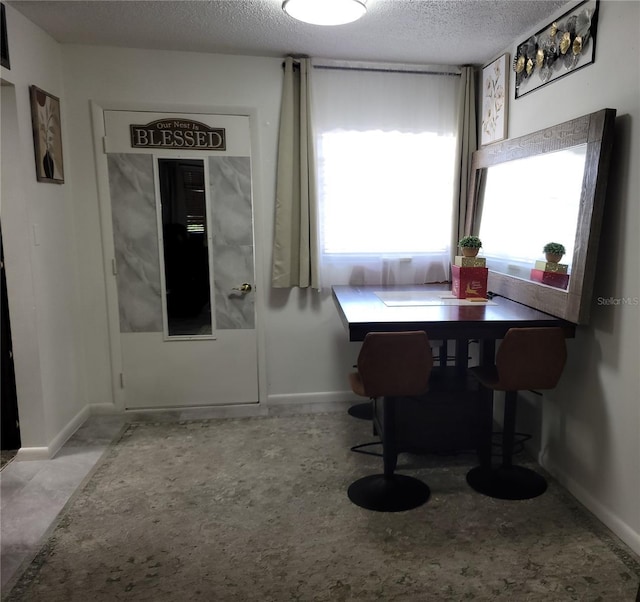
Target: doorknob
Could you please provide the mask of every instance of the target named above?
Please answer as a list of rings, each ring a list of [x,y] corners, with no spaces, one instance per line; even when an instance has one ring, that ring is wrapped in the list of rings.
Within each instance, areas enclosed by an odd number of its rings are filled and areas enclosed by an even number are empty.
[[[248,283],[244,283],[239,287],[233,287],[232,290],[237,291],[244,295],[247,294],[252,291],[252,286]]]

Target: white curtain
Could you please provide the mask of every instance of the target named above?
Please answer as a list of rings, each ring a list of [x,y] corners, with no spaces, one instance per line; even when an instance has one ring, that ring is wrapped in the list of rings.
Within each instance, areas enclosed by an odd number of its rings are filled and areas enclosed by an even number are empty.
[[[287,56],[285,63],[279,137],[277,168],[275,223],[272,265],[272,286],[277,288],[300,287],[319,288],[317,250],[315,163],[311,124],[310,93],[311,63],[309,59],[295,59]]]
[[[457,74],[432,74],[374,69],[369,63],[362,70],[344,69],[325,64],[315,66],[313,77],[313,117],[318,173],[319,259],[322,285],[343,284],[407,284],[446,281],[449,275],[454,208],[458,104],[460,84],[459,69],[447,68]]]
[[[458,143],[456,165],[456,175],[454,182],[456,186],[455,197],[457,201],[454,216],[454,222],[452,248],[454,256],[457,246],[457,241],[465,234],[477,234],[473,226],[473,209],[469,195],[468,187],[470,181],[472,154],[477,148],[476,92],[475,87],[475,72],[473,67],[466,66],[461,68],[461,79],[458,100]]]

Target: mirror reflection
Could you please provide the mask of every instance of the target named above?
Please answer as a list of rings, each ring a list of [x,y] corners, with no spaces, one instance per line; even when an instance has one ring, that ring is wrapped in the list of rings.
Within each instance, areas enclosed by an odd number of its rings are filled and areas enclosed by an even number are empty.
[[[556,242],[564,245],[566,252],[560,263],[567,264],[570,274],[577,230],[587,151],[587,143],[565,149],[496,164],[482,170],[482,188],[478,205],[480,220],[479,235],[483,242],[482,253],[487,261],[487,267],[493,271],[529,280],[536,261],[544,261],[543,247],[550,242]]]
[[[168,336],[204,336],[213,334],[212,324],[210,286],[210,263],[207,226],[207,208],[205,188],[204,161],[200,160],[174,159],[158,159],[158,166],[161,204],[167,332]]]

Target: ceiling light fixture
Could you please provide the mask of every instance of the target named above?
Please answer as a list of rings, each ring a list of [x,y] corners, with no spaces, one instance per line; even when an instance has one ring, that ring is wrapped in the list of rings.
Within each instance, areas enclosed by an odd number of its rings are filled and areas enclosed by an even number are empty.
[[[366,12],[366,6],[364,0],[285,0],[282,5],[284,12],[296,19],[310,24],[331,26],[344,24],[352,22],[363,16]]]

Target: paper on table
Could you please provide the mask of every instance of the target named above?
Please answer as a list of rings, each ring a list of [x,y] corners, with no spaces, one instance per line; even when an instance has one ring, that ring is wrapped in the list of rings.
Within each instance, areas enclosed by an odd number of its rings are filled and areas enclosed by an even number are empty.
[[[374,293],[385,305],[390,307],[411,306],[434,306],[453,305],[457,306],[472,305],[496,305],[494,301],[483,299],[460,299],[456,298],[449,293],[437,292],[409,291],[379,291]]]

